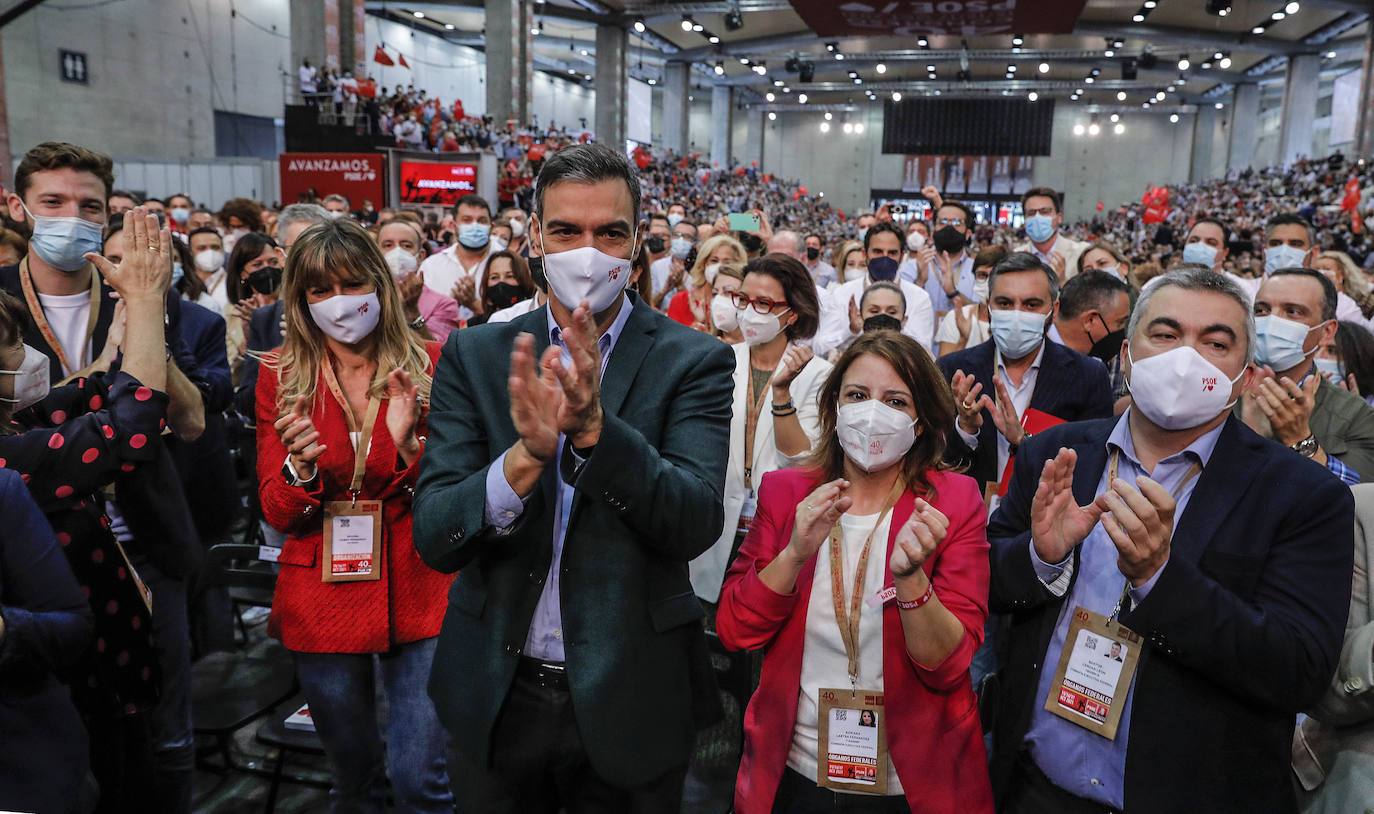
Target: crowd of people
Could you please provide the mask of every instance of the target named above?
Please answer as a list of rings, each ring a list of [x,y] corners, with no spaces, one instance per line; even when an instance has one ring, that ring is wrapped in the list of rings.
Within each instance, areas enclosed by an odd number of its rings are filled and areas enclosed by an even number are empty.
[[[267,631],[288,651],[331,770],[334,811],[485,811],[679,811],[698,732],[722,718],[718,680],[748,681],[732,809],[742,812],[1344,811],[1371,798],[1370,615],[1365,574],[1374,516],[1374,307],[1367,235],[1349,213],[1315,204],[1370,181],[1366,163],[1331,160],[1175,189],[1163,227],[1147,226],[1138,206],[1067,226],[1058,192],[1039,186],[1022,195],[1022,227],[976,223],[972,207],[928,187],[929,217],[905,219],[888,205],[849,217],[754,167],[716,170],[698,156],[623,152],[568,136],[539,140],[456,124],[479,149],[506,150],[532,181],[496,203],[468,194],[445,212],[357,205],[337,193],[280,207],[236,198],[209,210],[181,194],[150,200],[118,188],[110,158],[75,144],[42,143],[23,157],[5,201],[0,286],[0,501],[16,523],[0,543],[0,807],[30,811],[191,811],[195,747],[189,678],[194,660],[237,647],[228,595],[206,583],[207,549],[242,537],[261,539],[277,574]],[[707,636],[728,651],[729,673],[714,668]]]

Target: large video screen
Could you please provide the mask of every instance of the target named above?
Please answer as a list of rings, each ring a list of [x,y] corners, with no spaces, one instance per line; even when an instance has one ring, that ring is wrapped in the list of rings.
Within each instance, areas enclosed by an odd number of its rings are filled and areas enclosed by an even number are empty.
[[[971,99],[917,98],[885,102],[882,153],[925,155],[1049,156],[1050,152],[1054,109],[1053,100],[1045,99],[1032,102],[1024,98],[983,100]]]
[[[460,197],[477,192],[477,166],[473,164],[402,160],[399,166],[398,178],[400,202],[404,204],[426,204],[454,206]]]

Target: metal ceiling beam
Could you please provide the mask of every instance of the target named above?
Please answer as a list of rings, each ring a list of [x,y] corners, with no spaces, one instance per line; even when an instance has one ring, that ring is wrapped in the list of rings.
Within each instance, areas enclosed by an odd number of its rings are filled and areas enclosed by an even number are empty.
[[[1318,45],[1328,42],[1341,34],[1370,20],[1370,14],[1362,12],[1348,12],[1339,18],[1314,31],[1304,38],[1305,43]]]
[[[1223,50],[1238,49],[1269,54],[1303,53],[1312,49],[1303,43],[1290,43],[1261,35],[1235,34],[1169,26],[1079,21],[1074,30],[1074,35],[1109,37],[1131,41],[1177,44]]]
[[[734,0],[725,2],[669,2],[665,3],[647,2],[630,2],[625,5],[625,13],[629,15],[658,15],[675,14],[679,16],[683,14],[723,14],[735,9],[742,13],[770,11],[784,11],[791,10],[792,6],[789,0]]]

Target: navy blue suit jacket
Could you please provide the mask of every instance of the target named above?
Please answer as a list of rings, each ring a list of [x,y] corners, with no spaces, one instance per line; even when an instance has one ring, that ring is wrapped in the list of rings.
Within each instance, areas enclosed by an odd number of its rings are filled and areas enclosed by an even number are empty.
[[[1125,810],[1140,812],[1294,812],[1296,808],[1289,767],[1295,714],[1317,700],[1329,684],[1340,654],[1351,592],[1353,561],[1353,500],[1350,490],[1322,466],[1259,436],[1232,415],[1227,420],[1208,464],[1199,477],[1183,516],[1176,518],[1169,559],[1148,597],[1120,620],[1145,641],[1136,678],[1125,773]],[[1111,419],[1058,425],[1029,439],[1018,450],[1008,493],[988,523],[991,563],[990,609],[1012,614],[1007,653],[999,665],[1002,693],[995,720],[994,792],[1002,801],[1033,714],[1046,700],[1035,695],[1040,669],[1053,669],[1060,654],[1046,652],[1065,600],[1053,596],[1034,573],[1029,546],[1031,501],[1045,462],[1065,446],[1078,452],[1072,490],[1079,505],[1090,504],[1107,463],[1106,441],[1116,421]]]
[[[1084,355],[1046,338],[1044,352],[1029,407],[1055,416],[1068,422],[1109,417],[1114,413],[1110,376],[1100,361]],[[967,473],[982,484],[999,481],[1002,474],[997,468],[997,431],[990,412],[984,409],[977,450],[971,450],[955,430],[950,432],[947,441],[947,457],[952,462],[967,467]],[[994,375],[995,343],[989,340],[981,344],[939,357],[936,361],[946,379],[951,381],[956,371],[972,374],[983,387],[982,393],[995,399]]]

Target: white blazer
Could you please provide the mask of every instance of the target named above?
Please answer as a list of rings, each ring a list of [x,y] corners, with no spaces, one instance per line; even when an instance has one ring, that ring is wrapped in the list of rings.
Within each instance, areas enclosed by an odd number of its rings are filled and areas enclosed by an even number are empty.
[[[724,490],[724,525],[715,544],[689,563],[689,575],[695,592],[702,600],[713,603],[718,599],[745,499],[744,462],[745,433],[747,421],[747,399],[750,370],[749,346],[742,342],[733,346],[736,358],[729,454]],[[820,428],[818,395],[833,365],[816,355],[802,370],[792,382],[789,389],[801,426],[813,447],[819,436]],[[770,410],[771,394],[766,393],[755,431],[752,472],[751,476],[756,495],[759,483],[765,473],[799,464],[807,453],[795,457],[783,455],[776,447],[773,418]]]

